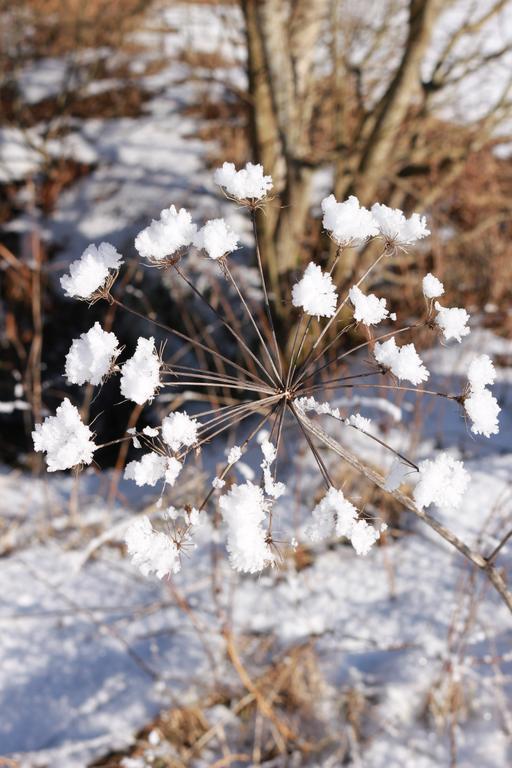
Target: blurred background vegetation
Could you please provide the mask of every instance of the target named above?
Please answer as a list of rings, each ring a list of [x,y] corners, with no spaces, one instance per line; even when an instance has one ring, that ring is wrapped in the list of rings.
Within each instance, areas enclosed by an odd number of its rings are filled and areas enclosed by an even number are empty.
[[[1,342],[0,399],[8,434],[0,457],[13,463],[30,444],[27,438],[34,420],[63,397],[62,362],[71,340],[95,318],[112,325],[115,313],[102,307],[88,308],[64,301],[55,278],[72,258],[51,229],[65,192],[76,190],[115,156],[69,150],[69,138],[85,137],[94,151],[94,125],[112,126],[115,121],[136,121],[149,115],[156,98],[166,103],[165,73],[175,71],[169,90],[188,87],[188,99],[177,98],[172,106],[192,128],[189,141],[204,143],[204,175],[223,161],[260,161],[275,180],[275,197],[258,219],[266,270],[274,294],[281,333],[289,329],[291,306],[283,299],[289,279],[309,258],[324,262],[332,245],[321,230],[319,199],[333,190],[339,200],[355,193],[365,205],[376,201],[428,215],[433,235],[421,252],[389,259],[373,279],[406,316],[419,308],[418,275],[432,269],[446,284],[449,300],[481,311],[480,322],[507,336],[512,330],[511,160],[510,155],[512,100],[512,12],[510,0],[383,0],[377,3],[366,0],[203,0],[194,2],[159,0],[20,0],[16,3],[0,1],[0,186]],[[169,288],[143,274],[135,261],[130,261],[128,275],[148,310],[193,331],[196,304],[191,301],[186,314],[169,299]],[[337,281],[347,287],[372,256],[371,248],[346,254],[338,267]],[[207,5],[216,18],[216,35],[206,26],[197,45],[192,31],[198,9]],[[147,205],[148,218],[176,200],[173,187],[162,189],[160,205]],[[124,425],[131,416],[123,405],[102,417]],[[12,173],[13,141],[18,155],[31,157],[26,169]],[[193,209],[196,191],[179,190],[180,199]],[[124,235],[127,256],[133,256],[133,230]],[[98,403],[99,407],[113,398],[107,384]],[[153,151],[150,137],[144,152]]]

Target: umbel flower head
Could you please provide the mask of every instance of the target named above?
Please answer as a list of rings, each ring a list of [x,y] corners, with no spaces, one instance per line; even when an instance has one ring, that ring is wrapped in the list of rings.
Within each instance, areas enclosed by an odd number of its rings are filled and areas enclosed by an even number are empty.
[[[160,266],[196,300],[202,302],[204,313],[194,317],[224,330],[232,345],[209,344],[210,325],[198,335],[173,326],[157,325],[167,335],[184,343],[196,359],[166,361],[157,350],[155,336],[142,336],[125,356],[115,335],[96,325],[73,342],[65,363],[69,381],[100,386],[106,375],[119,373],[119,396],[142,407],[164,392],[171,403],[186,393],[187,411],[172,409],[157,426],[130,429],[125,436],[141,454],[126,465],[125,478],[140,486],[154,488],[163,502],[168,489],[179,486],[187,465],[209,442],[217,461],[200,504],[194,499],[180,511],[170,505],[163,516],[163,531],[146,518],[136,519],[126,534],[127,550],[140,571],[162,578],[179,571],[183,549],[188,546],[200,521],[218,504],[231,566],[244,573],[255,573],[279,562],[279,546],[286,542],[276,540],[275,520],[289,500],[290,463],[282,477],[282,447],[303,439],[324,490],[312,489],[302,537],[312,545],[327,538],[347,542],[356,555],[369,555],[386,526],[370,517],[333,481],[333,462],[345,461],[426,520],[424,509],[434,505],[451,513],[460,506],[470,478],[460,460],[449,452],[424,458],[418,465],[386,443],[364,411],[377,405],[394,415],[398,407],[384,399],[389,392],[402,391],[446,398],[471,420],[474,434],[489,436],[497,431],[498,404],[488,388],[496,376],[492,362],[485,354],[471,362],[466,390],[456,395],[421,388],[430,375],[413,342],[415,329],[420,328],[439,344],[439,338],[460,340],[470,332],[466,310],[441,306],[436,300],[445,292],[442,283],[429,272],[417,290],[425,296],[425,313],[407,328],[398,328],[385,298],[366,291],[364,282],[378,263],[392,252],[400,259],[402,250],[428,235],[425,218],[376,203],[369,211],[353,196],[339,203],[332,194],[322,201],[323,226],[338,246],[337,253],[322,263],[310,262],[282,298],[273,296],[267,287],[258,241],[255,250],[256,274],[261,291],[248,291],[236,265],[239,238],[223,218],[196,224],[187,210],[171,205],[137,235],[134,245],[145,263]],[[34,449],[46,452],[49,471],[87,465],[105,444],[95,445],[92,434],[68,399],[34,430]],[[122,301],[113,282],[122,259],[111,245],[90,246],[61,281],[67,296],[90,300],[104,297],[121,311],[141,317],[141,307]],[[213,176],[227,197],[245,205],[257,238],[256,209],[267,200],[273,181],[258,164],[238,169],[226,162]],[[334,267],[346,248],[362,247],[371,239],[380,242],[380,252],[345,294],[336,284]],[[387,450],[394,461],[387,481],[366,465],[353,449],[354,430],[365,440]],[[196,283],[192,266],[206,263],[196,256],[198,248],[209,264],[208,283],[216,270],[221,289],[231,292],[225,302],[213,302]],[[288,333],[279,336],[274,325],[275,301],[289,300],[295,320]],[[257,440],[259,464],[256,470],[245,463],[248,446]],[[347,329],[357,329],[365,340],[347,347]],[[218,442],[235,428],[237,444],[228,448]],[[241,323],[233,326],[234,300]],[[353,362],[350,370],[340,368],[339,362]],[[339,399],[335,407],[328,399],[333,393]],[[203,403],[205,393],[212,401],[208,408]],[[403,487],[413,488],[405,498]]]

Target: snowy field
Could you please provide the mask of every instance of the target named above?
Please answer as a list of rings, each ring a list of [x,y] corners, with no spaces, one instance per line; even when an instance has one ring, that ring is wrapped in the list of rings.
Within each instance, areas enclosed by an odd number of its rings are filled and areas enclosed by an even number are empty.
[[[284,542],[282,564],[257,576],[236,574],[228,565],[223,538],[211,519],[204,519],[180,573],[165,581],[143,577],[126,557],[123,542],[127,524],[143,511],[156,521],[160,514],[154,494],[121,478],[115,503],[107,502],[114,472],[88,468],[78,477],[62,473],[36,477],[4,467],[0,471],[0,754],[20,768],[87,768],[118,749],[126,755],[114,764],[128,768],[243,765],[338,767],[348,752],[355,768],[437,768],[448,766],[455,747],[458,768],[504,768],[512,764],[512,616],[488,582],[404,509],[389,535],[364,558],[336,540],[311,546],[303,533],[309,513],[318,500],[318,471],[305,449],[303,436],[290,425],[281,471],[293,490],[277,502],[275,527]],[[196,209],[205,217],[224,215],[250,244],[248,220],[217,193],[204,166],[209,147],[195,136],[196,123],[181,112],[198,97],[186,66],[176,62],[143,81],[153,95],[140,117],[89,121],[68,138],[67,152],[98,167],[63,193],[50,220],[37,220],[43,236],[60,245],[59,261],[65,265],[91,241],[109,240],[120,250],[133,249],[133,238],[146,220],[171,203]],[[501,405],[500,433],[491,439],[474,436],[453,402],[390,396],[395,407],[381,410],[374,403],[354,402],[354,408],[372,419],[376,435],[419,460],[442,448],[463,459],[472,479],[459,512],[437,514],[462,540],[482,552],[489,553],[512,526],[512,342],[479,327],[481,318],[473,317],[471,334],[458,345],[441,346],[421,354],[431,374],[429,387],[460,392],[471,357],[485,352],[495,359],[497,375],[494,391]],[[297,746],[283,762],[257,761],[254,749],[267,726],[247,713],[255,698],[227,646],[232,639],[254,680],[263,676],[278,662],[297,677],[297,714],[283,693],[277,712],[288,713]],[[240,85],[235,23],[231,15],[203,5],[181,8],[179,3],[165,15],[171,30],[165,38],[170,59],[184,46],[225,52],[236,64],[222,75]],[[196,467],[189,466],[168,500],[176,506],[208,485],[226,449],[225,437],[207,445]],[[324,427],[382,472],[390,469],[388,454],[360,433],[316,415]],[[23,177],[36,161],[20,138],[4,129],[0,157],[2,178]],[[201,713],[201,728],[185,749],[166,738],[164,713],[187,708]],[[36,72],[27,72],[27,93],[34,102],[58,89],[60,62],[50,60]],[[235,469],[240,483],[259,467],[258,448],[253,448]],[[334,477],[346,478],[339,459],[326,453],[324,458]],[[511,572],[512,543],[501,551],[498,565]],[[379,498],[369,506],[377,518],[386,508]],[[34,225],[23,218],[12,223],[12,230]]]

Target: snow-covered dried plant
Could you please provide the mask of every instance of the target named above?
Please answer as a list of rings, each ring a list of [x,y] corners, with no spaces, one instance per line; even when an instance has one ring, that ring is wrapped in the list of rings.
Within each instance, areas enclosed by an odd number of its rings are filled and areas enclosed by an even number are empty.
[[[459,508],[470,479],[462,462],[446,452],[417,463],[397,452],[377,436],[369,418],[331,404],[329,393],[368,388],[375,394],[404,391],[446,398],[469,419],[473,433],[489,436],[498,432],[498,404],[490,389],[495,377],[493,362],[484,354],[474,358],[469,367],[467,387],[455,394],[424,388],[430,374],[410,338],[420,328],[444,342],[459,341],[470,332],[468,315],[464,308],[442,306],[439,301],[445,290],[438,277],[428,273],[422,280],[425,314],[404,327],[398,327],[385,298],[364,292],[364,283],[376,266],[392,254],[399,254],[430,234],[423,215],[409,216],[377,202],[369,211],[353,196],[339,203],[332,194],[322,201],[323,226],[337,248],[330,264],[309,263],[289,291],[289,299],[296,310],[295,323],[284,340],[275,332],[275,297],[268,294],[257,234],[256,211],[265,205],[273,185],[261,166],[250,164],[238,171],[226,162],[213,176],[227,198],[246,208],[252,219],[255,241],[254,258],[261,283],[259,308],[244,289],[230,257],[240,240],[223,218],[210,220],[199,229],[188,211],[171,206],[137,235],[134,243],[143,263],[170,271],[202,300],[206,309],[230,334],[242,354],[233,356],[206,343],[207,335],[193,335],[146,318],[148,322],[202,353],[196,366],[166,363],[158,353],[153,336],[139,338],[135,349],[118,365],[122,350],[114,333],[104,331],[98,323],[73,343],[66,359],[65,372],[70,383],[99,385],[108,376],[119,373],[121,395],[141,406],[167,390],[215,391],[215,405],[207,410],[170,412],[159,426],[130,431],[126,436],[143,453],[126,467],[125,477],[138,485],[175,486],[186,461],[208,443],[234,426],[240,431],[247,420],[251,428],[229,452],[223,468],[213,477],[207,494],[198,505],[165,511],[172,533],[155,530],[148,518],[138,519],[127,529],[126,544],[134,563],[144,572],[162,577],[180,570],[182,550],[194,539],[194,529],[213,504],[217,503],[225,527],[227,549],[233,569],[253,573],[278,562],[273,513],[278,499],[289,491],[276,474],[287,429],[297,429],[315,461],[325,493],[315,506],[302,534],[313,543],[332,536],[345,538],[359,555],[367,555],[386,526],[378,521],[370,522],[333,482],[324,450],[333,451],[434,528],[442,537],[485,573],[511,608],[512,599],[493,561],[470,548],[424,509],[433,505],[452,513]],[[95,444],[93,434],[68,399],[33,432],[35,450],[46,452],[49,471],[90,464],[97,450],[112,443]],[[61,280],[66,295],[91,303],[102,299],[142,318],[138,311],[122,302],[113,289],[122,260],[112,245],[89,246]],[[246,321],[247,332],[230,321],[197,285],[187,259],[198,251],[217,271]],[[386,478],[355,456],[349,440],[338,441],[318,422],[323,415],[338,422],[349,438],[352,429],[385,447],[395,459]],[[366,246],[370,240],[381,243],[377,257],[343,297],[335,281],[335,268],[345,248]],[[231,471],[254,440],[261,451],[261,478],[233,484]],[[355,326],[367,339],[350,348],[344,343]],[[354,370],[342,375],[340,367],[354,353]],[[369,353],[361,370],[361,351]],[[204,360],[218,363],[215,371]],[[404,481],[413,489],[405,494]]]

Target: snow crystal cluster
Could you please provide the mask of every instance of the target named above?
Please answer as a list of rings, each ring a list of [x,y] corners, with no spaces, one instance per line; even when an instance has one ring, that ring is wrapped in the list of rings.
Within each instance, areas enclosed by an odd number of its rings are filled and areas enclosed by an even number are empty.
[[[468,372],[468,391],[463,400],[465,410],[472,422],[471,430],[475,434],[481,434],[488,437],[499,432],[498,415],[501,409],[492,393],[486,386],[494,383],[496,373],[492,362],[489,356],[485,354],[477,357],[471,362]]]
[[[139,568],[143,575],[148,576],[154,573],[157,577],[161,579],[168,575],[177,573],[180,569],[179,549],[174,541],[164,533],[155,531],[148,517],[144,516],[133,522],[128,528],[125,535],[125,541],[128,552],[135,566]]]
[[[32,435],[35,451],[46,453],[48,472],[60,470],[70,469],[81,464],[89,465],[92,461],[96,447],[93,441],[93,435],[88,426],[83,424],[78,410],[66,397],[56,411],[56,415],[47,417],[42,424],[36,425]]]
[[[275,445],[269,440],[267,435],[263,434],[260,441],[260,445],[263,455],[263,459],[261,466],[263,472],[265,493],[272,498],[276,499],[283,495],[286,491],[286,487],[284,483],[275,481],[272,476],[271,466],[276,459],[277,455],[277,451]]]
[[[263,167],[258,164],[247,163],[246,167],[237,171],[234,164],[225,162],[222,167],[217,169],[214,174],[214,179],[215,183],[224,189],[228,195],[240,201],[248,200],[253,201],[258,201],[264,199],[268,194],[272,187],[272,177],[269,175],[264,175]]]
[[[431,299],[438,298],[444,294],[444,286],[442,282],[436,277],[431,273],[429,273],[423,277],[422,284],[423,293],[426,299]]]
[[[266,539],[266,532],[262,524],[266,517],[269,505],[261,488],[249,481],[241,485],[233,485],[227,493],[220,497],[219,504],[222,517],[227,527],[227,547],[232,567],[238,571],[252,573],[258,572],[276,560]]]
[[[97,247],[92,244],[85,249],[80,258],[70,263],[69,274],[64,275],[59,279],[66,296],[87,300],[92,298],[95,293],[104,287],[110,275],[116,272],[123,262],[122,257],[111,244],[103,242]]]
[[[305,532],[312,542],[316,542],[326,539],[334,533],[339,537],[345,537],[349,539],[355,551],[360,555],[366,555],[379,537],[385,526],[381,526],[380,530],[370,525],[365,521],[357,519],[357,510],[352,503],[345,498],[342,491],[331,487],[326,494],[314,508],[312,514],[312,521],[307,527]]]
[[[207,221],[205,225],[197,232],[193,242],[198,249],[204,250],[211,259],[217,260],[230,253],[238,247],[238,237],[229,226],[224,219],[220,218]]]
[[[419,465],[419,478],[413,492],[413,498],[418,508],[422,509],[432,504],[437,505],[441,510],[449,512],[457,509],[460,505],[463,496],[469,483],[470,477],[462,462],[455,459],[447,453],[441,453],[433,459],[424,460]]]
[[[323,228],[327,230],[334,241],[341,247],[362,245],[368,239],[379,234],[378,226],[371,213],[364,207],[360,205],[357,197],[351,196],[344,202],[337,202],[335,196],[332,194],[322,200],[321,207],[323,214]]]
[[[190,213],[184,208],[177,210],[175,206],[171,204],[170,208],[162,210],[159,219],[155,220],[138,234],[135,240],[135,247],[140,256],[151,261],[159,262],[173,255],[180,249],[192,244],[197,232],[196,226],[192,221]]]
[[[321,201],[321,206],[323,214],[323,227],[340,247],[359,246],[365,243],[369,239],[376,236],[381,236],[389,243],[399,246],[407,246],[425,237],[430,233],[426,225],[426,219],[414,213],[407,219],[401,210],[377,203],[373,205],[370,211],[361,206],[356,196],[350,196],[346,201],[339,203],[332,194]]]
[[[321,268],[317,265],[311,262],[306,269],[302,278],[293,286],[292,293],[292,302],[294,306],[302,308],[306,314],[318,317],[332,317],[336,311],[337,295],[336,290],[330,274],[322,272]]]
[[[199,423],[196,419],[192,418],[185,412],[176,411],[165,417],[162,423],[162,438],[167,445],[175,452],[179,451],[183,446],[190,447],[196,443],[198,436]]]
[[[414,344],[410,343],[399,347],[396,344],[395,338],[393,337],[382,343],[377,342],[375,345],[374,354],[376,359],[385,369],[389,370],[400,380],[406,380],[416,385],[428,379],[429,373],[415,349]]]
[[[142,405],[153,398],[160,384],[160,360],[155,348],[154,337],[147,338],[139,337],[134,355],[123,364],[121,371],[121,381],[120,385],[122,396],[138,404]]]
[[[460,342],[462,338],[470,333],[470,329],[467,325],[470,317],[465,309],[456,307],[450,308],[443,307],[439,302],[435,302],[435,308],[437,312],[435,322],[442,332],[445,339],[449,340],[453,338]]]
[[[386,307],[386,298],[379,298],[373,294],[366,295],[360,290],[358,286],[353,286],[349,292],[349,296],[350,300],[354,306],[354,318],[357,322],[361,322],[367,325],[376,325],[387,317],[389,313]]]
[[[399,246],[405,246],[410,245],[430,234],[430,230],[426,227],[426,218],[414,213],[407,219],[400,209],[393,209],[383,204],[375,203],[371,209],[371,213],[378,227],[380,235],[388,242],[392,243]]]
[[[80,385],[87,383],[98,386],[109,373],[120,351],[117,338],[114,333],[104,331],[97,321],[94,326],[86,333],[82,334],[79,338],[74,340],[66,357],[65,371],[68,382]]]
[[[150,452],[143,455],[139,461],[132,461],[126,466],[124,474],[125,479],[133,480],[137,486],[141,486],[148,485],[153,487],[163,478],[168,485],[173,486],[182,468],[182,464],[174,457],[168,457],[154,452]]]

